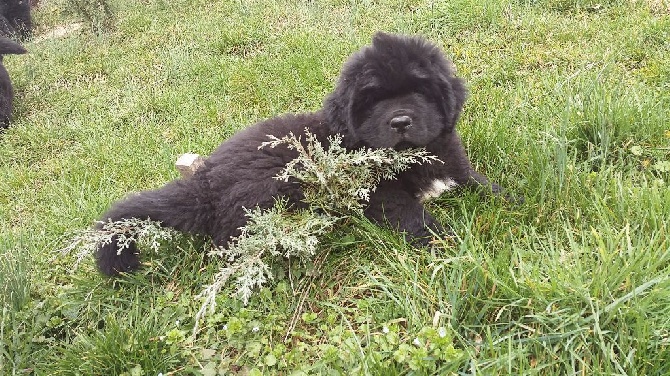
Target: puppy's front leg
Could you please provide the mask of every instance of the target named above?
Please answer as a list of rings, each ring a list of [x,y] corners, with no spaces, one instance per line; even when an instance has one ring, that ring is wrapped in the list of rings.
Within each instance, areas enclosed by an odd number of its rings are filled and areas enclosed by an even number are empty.
[[[491,193],[497,195],[501,194],[504,190],[501,186],[497,184],[492,182],[484,175],[478,172],[473,169],[469,170],[469,177],[467,185],[475,187],[481,187],[485,188],[490,189]]]
[[[364,212],[367,218],[382,226],[387,226],[399,231],[403,231],[410,235],[412,243],[418,245],[427,245],[432,239],[434,234],[445,234],[450,233],[431,216],[424,208],[421,202],[407,191],[401,189],[396,182],[385,182],[380,185],[375,192],[371,195],[369,204]]]

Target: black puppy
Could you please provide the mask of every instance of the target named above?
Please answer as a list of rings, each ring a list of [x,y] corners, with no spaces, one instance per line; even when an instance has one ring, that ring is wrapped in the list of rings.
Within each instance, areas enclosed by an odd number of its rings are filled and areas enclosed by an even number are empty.
[[[0,129],[8,127],[11,117],[13,106],[14,90],[8,73],[2,62],[2,55],[9,54],[22,54],[28,52],[21,45],[5,37],[0,36]]]
[[[439,48],[422,38],[377,33],[372,43],[351,56],[344,66],[334,92],[325,99],[323,109],[315,113],[281,116],[254,125],[238,133],[220,145],[191,178],[173,181],[158,189],[138,193],[116,203],[102,216],[101,221],[135,218],[161,221],[162,225],[186,232],[208,235],[219,245],[226,245],[230,238],[239,234],[239,228],[245,224],[244,208],[270,208],[278,197],[283,196],[296,207],[303,207],[303,196],[298,183],[273,179],[286,164],[298,155],[285,147],[258,149],[259,145],[268,140],[268,133],[281,138],[291,132],[305,139],[303,130],[307,128],[322,142],[335,133],[341,134],[346,148],[395,148],[424,147],[444,162],[416,166],[399,175],[396,180],[382,181],[370,198],[365,214],[374,221],[406,232],[418,243],[427,243],[433,232],[444,232],[443,228],[424,208],[422,201],[457,186],[480,185],[490,186],[495,193],[502,189],[472,169],[455,128],[466,97],[466,90],[461,80],[454,76],[451,66]],[[99,269],[105,274],[112,275],[138,268],[139,262],[135,245],[120,250],[115,238],[111,243],[100,246],[96,254]]]
[[[17,38],[23,40],[28,39],[32,33],[31,3],[27,0],[0,0],[0,35],[13,38]]]

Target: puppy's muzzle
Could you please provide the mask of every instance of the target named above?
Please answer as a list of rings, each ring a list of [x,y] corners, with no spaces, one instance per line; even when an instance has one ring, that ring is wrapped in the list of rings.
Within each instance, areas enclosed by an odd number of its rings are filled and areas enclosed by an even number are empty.
[[[390,124],[391,128],[400,133],[402,133],[406,132],[409,127],[411,127],[412,123],[412,119],[410,116],[404,115],[400,115],[402,116],[397,116],[393,118],[389,121],[389,126]]]

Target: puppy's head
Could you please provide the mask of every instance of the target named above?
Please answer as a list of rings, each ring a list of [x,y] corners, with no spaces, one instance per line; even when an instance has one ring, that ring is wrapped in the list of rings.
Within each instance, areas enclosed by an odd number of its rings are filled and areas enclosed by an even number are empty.
[[[332,131],[343,134],[346,146],[390,147],[399,149],[425,146],[444,133],[452,132],[460,114],[466,95],[466,90],[461,80],[455,77],[450,65],[440,50],[434,45],[421,38],[377,33],[372,43],[351,56],[344,66],[334,92],[325,99],[324,106],[326,118]]]

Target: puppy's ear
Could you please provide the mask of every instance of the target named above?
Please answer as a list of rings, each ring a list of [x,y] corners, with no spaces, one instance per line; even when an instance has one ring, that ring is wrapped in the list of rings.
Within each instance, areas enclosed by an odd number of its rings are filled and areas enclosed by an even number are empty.
[[[360,141],[353,126],[353,108],[356,97],[356,92],[358,85],[358,74],[362,69],[363,60],[362,56],[363,52],[359,51],[350,57],[341,70],[339,78],[332,93],[325,98],[323,105],[323,115],[331,133],[338,133],[343,136],[343,142],[345,146],[353,148]]]
[[[398,42],[398,41],[403,39],[403,36],[389,33],[381,31],[377,31],[372,38],[372,46],[378,49],[383,49],[387,46],[391,45]]]
[[[344,134],[347,132],[348,104],[347,96],[342,87],[338,85],[332,93],[331,93],[325,98],[323,108],[325,120],[327,121],[328,126],[332,133],[337,133]]]
[[[462,79],[453,76],[449,70],[440,72],[439,77],[438,89],[439,93],[438,97],[441,98],[441,108],[445,121],[445,131],[449,133],[453,131],[459,118],[467,96],[467,90]]]

